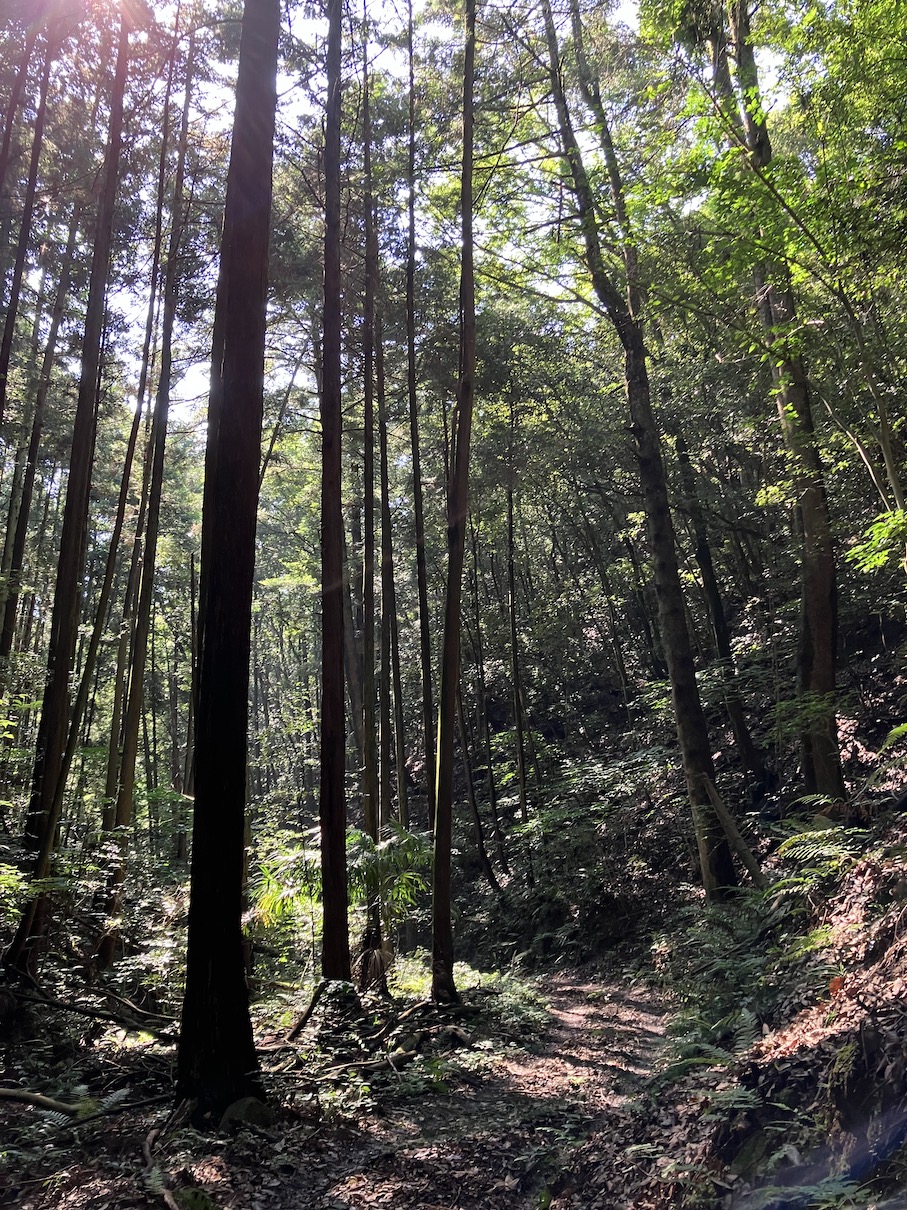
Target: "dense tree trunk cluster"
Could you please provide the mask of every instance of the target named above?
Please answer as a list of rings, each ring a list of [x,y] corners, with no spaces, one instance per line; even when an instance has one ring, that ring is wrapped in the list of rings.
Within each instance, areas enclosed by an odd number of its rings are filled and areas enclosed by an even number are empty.
[[[245,0],[242,18],[186,0],[168,17],[110,1],[79,10],[27,4],[0,25],[0,585],[0,872],[19,889],[2,907],[4,978],[32,978],[69,945],[95,971],[110,968],[134,940],[136,916],[188,878],[188,941],[177,1085],[205,1121],[259,1088],[247,989],[257,908],[284,877],[312,904],[311,938],[324,979],[378,984],[397,945],[428,944],[435,1000],[455,1003],[455,920],[475,877],[503,904],[519,893],[543,919],[558,865],[548,847],[588,770],[658,757],[687,806],[673,845],[708,899],[733,901],[742,882],[763,880],[735,808],[777,813],[803,797],[835,819],[848,819],[863,720],[874,713],[842,656],[842,633],[884,649],[904,628],[903,372],[903,28],[883,7],[831,5],[803,20],[778,6],[641,4],[632,28],[575,0],[435,13],[355,13],[327,0],[322,28],[300,4]],[[415,869],[431,838],[431,877]],[[594,798],[611,810],[607,777]],[[223,102],[235,71],[235,113]]]

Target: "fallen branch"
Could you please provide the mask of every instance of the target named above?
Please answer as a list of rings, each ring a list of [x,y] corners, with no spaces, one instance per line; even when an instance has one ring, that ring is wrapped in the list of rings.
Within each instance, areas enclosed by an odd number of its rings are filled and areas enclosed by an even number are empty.
[[[157,1095],[135,1102],[114,1104],[82,1117],[78,1116],[90,1098],[84,1098],[81,1102],[74,1104],[65,1103],[41,1094],[22,1089],[0,1087],[0,1100],[14,1101],[32,1105],[51,1112],[61,1113],[79,1120],[72,1124],[80,1126],[98,1119],[165,1102],[171,1099],[171,1093]]]
[[[293,1027],[287,1036],[288,1041],[292,1041],[296,1039],[305,1027],[311,1017],[327,986],[327,981],[322,978],[316,986],[309,1004],[305,1011]]]
[[[16,1101],[32,1105],[53,1112],[62,1113],[72,1117],[78,1116],[80,1108],[78,1104],[68,1104],[41,1094],[21,1089],[0,1087],[0,1100]]]
[[[765,889],[768,884],[755,856],[739,831],[731,814],[725,805],[711,779],[707,776],[703,776],[702,780],[714,811],[726,835],[731,848],[735,851],[752,878],[757,889]]]
[[[382,1040],[403,1022],[413,1015],[426,1009],[433,1010],[435,1006],[432,1001],[421,1001],[412,1005],[398,1015],[390,1018],[379,1030],[368,1037],[368,1042],[378,1042]]]
[[[110,1022],[130,1032],[146,1032],[158,1038],[176,1041],[177,1035],[164,1028],[158,1028],[148,1023],[134,1022],[120,1016],[101,1009],[88,1008],[59,1001],[42,992],[41,996],[30,996],[20,993],[18,998],[23,1002],[55,1008],[92,1019]]]
[[[314,1073],[313,1080],[329,1079],[350,1070],[379,1070],[386,1067],[396,1070],[398,1066],[417,1058],[418,1052],[413,1050],[411,1051],[403,1051],[377,1059],[367,1060],[354,1060]]]
[[[142,1008],[129,999],[119,995],[108,988],[102,987],[101,991],[103,995],[123,1005],[140,1016],[145,1017],[152,1017],[162,1021],[178,1023],[179,1018],[170,1016]]]
[[[80,1119],[75,1125],[81,1126],[101,1118],[111,1116],[170,1101],[173,1094],[168,1092],[134,1102],[112,1105]]]
[[[162,1132],[161,1128],[154,1128],[149,1133],[143,1143],[142,1151],[146,1166],[143,1175],[146,1179],[146,1184],[150,1184],[148,1179],[155,1168],[152,1152],[155,1144]],[[163,1182],[163,1177],[161,1177],[161,1186],[158,1190],[169,1210],[180,1210],[179,1204]]]

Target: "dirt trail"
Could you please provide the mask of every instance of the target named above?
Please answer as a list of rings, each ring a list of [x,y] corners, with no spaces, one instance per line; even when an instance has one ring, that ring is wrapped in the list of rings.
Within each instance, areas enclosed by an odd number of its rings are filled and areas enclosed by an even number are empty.
[[[44,1160],[24,1165],[7,1185],[0,1174],[0,1205],[30,1210],[161,1210],[169,1196],[181,1210],[357,1210],[390,1206],[397,1210],[617,1210],[621,1199],[608,1191],[625,1189],[620,1137],[625,1137],[631,1098],[651,1070],[662,1039],[665,1013],[645,989],[561,974],[545,982],[540,989],[549,1006],[550,1026],[526,1038],[531,1049],[482,1050],[482,1044],[460,1051],[454,1064],[439,1064],[436,1087],[404,1068],[396,1082],[376,1081],[358,1123],[337,1125],[324,1098],[320,1123],[305,1115],[294,1125],[283,1120],[272,1129],[243,1128],[233,1138],[199,1135],[175,1128],[155,1143],[154,1119],[142,1114],[116,1117],[77,1134],[48,1135]],[[579,1173],[578,1153],[584,1143],[595,1152],[589,1178]]]
[[[627,1102],[651,1070],[664,1034],[665,1013],[647,991],[610,983],[588,983],[568,974],[554,977],[543,989],[551,1016],[551,1026],[533,1054],[523,1051],[498,1059],[490,1070],[448,1094],[432,1095],[404,1108],[394,1107],[376,1124],[384,1146],[338,1180],[313,1204],[321,1210],[355,1210],[391,1204],[411,1210],[510,1210],[518,1207],[587,1208],[590,1192],[580,1188],[570,1159],[580,1145],[626,1111]]]

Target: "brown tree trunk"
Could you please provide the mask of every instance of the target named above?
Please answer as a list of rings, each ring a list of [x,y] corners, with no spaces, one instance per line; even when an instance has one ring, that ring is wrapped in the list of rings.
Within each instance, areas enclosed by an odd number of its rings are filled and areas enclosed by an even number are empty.
[[[59,334],[69,288],[72,264],[82,208],[77,203],[71,218],[67,241],[51,315],[51,320],[36,392],[34,411],[10,562],[7,594],[4,603],[2,630],[0,634],[0,677],[12,651],[31,506],[46,405]]]
[[[447,531],[448,561],[439,703],[436,806],[432,882],[432,996],[438,1003],[453,1003],[459,1000],[453,974],[453,936],[451,914],[451,864],[454,748],[456,724],[456,704],[459,682],[461,588],[468,506],[469,459],[475,383],[476,347],[475,289],[473,255],[473,96],[476,43],[476,0],[466,0],[463,82],[463,138],[461,182],[460,373],[457,396],[457,411],[452,429]]]
[[[382,737],[387,736],[386,750],[382,756],[382,822],[390,818],[391,810],[390,788],[390,770],[391,694],[394,702],[394,717],[393,732],[399,821],[403,827],[409,827],[408,796],[406,774],[402,680],[400,661],[389,480],[387,406],[383,351],[383,331],[379,316],[376,334],[377,395],[379,408],[379,464],[381,523],[381,653]]]
[[[480,606],[478,590],[479,574],[479,556],[478,535],[475,527],[470,517],[473,572],[472,579],[475,638],[474,648],[478,697],[483,743],[487,768],[487,787],[496,853],[501,869],[506,876],[510,874],[497,802],[497,792],[494,777],[494,765],[487,705],[487,689],[482,632],[482,612]]]
[[[96,419],[96,406],[101,359],[105,296],[111,256],[114,212],[122,139],[123,105],[128,59],[129,27],[125,16],[121,20],[113,86],[103,188],[98,213],[81,358],[81,371],[53,606],[46,681],[37,742],[25,836],[26,849],[35,856],[34,878],[47,877],[58,821],[52,805],[63,800],[57,792],[69,722],[69,684],[78,633]],[[44,892],[26,904],[15,939],[4,957],[5,966],[34,972],[38,945],[47,925],[49,902]]]
[[[4,417],[7,394],[7,385],[24,271],[31,235],[38,173],[46,116],[50,71],[53,59],[54,43],[49,31],[46,37],[45,50],[29,167],[18,238],[3,333],[0,342],[0,425]]]
[[[840,757],[836,712],[837,611],[836,557],[821,457],[815,435],[808,379],[802,360],[790,346],[787,335],[797,326],[796,308],[791,290],[778,283],[785,271],[777,265],[766,264],[756,272],[757,305],[772,355],[772,372],[782,432],[793,459],[794,481],[802,523],[801,612],[797,667],[797,687],[802,707],[800,739],[802,776],[806,790],[840,801],[847,797]],[[749,7],[744,0],[731,0],[728,11],[737,64],[737,78],[743,118],[743,141],[751,167],[759,173],[769,169],[773,158],[750,29]]]
[[[514,490],[514,447],[516,435],[516,413],[512,396],[510,402],[510,425],[508,459],[509,463],[506,494],[507,500],[507,542],[508,606],[510,637],[514,721],[516,737],[517,778],[520,820],[524,826],[528,824],[528,810],[526,756],[520,658],[519,651],[515,571]],[[526,881],[529,886],[533,886],[535,880],[530,842],[527,834],[526,849]]]
[[[322,355],[322,506],[321,529],[322,573],[322,678],[320,822],[323,895],[322,975],[327,979],[351,980],[349,945],[346,839],[344,677],[344,576],[341,480],[342,385],[341,380],[341,207],[340,152],[342,97],[341,66],[342,0],[328,0],[327,86],[328,92],[324,155],[325,193],[324,303]]]
[[[372,190],[370,94],[367,25],[366,19],[363,41],[363,80],[362,103],[364,174],[365,278],[363,340],[364,394],[364,434],[363,498],[364,549],[362,582],[363,624],[363,736],[364,740],[363,809],[365,830],[376,845],[380,838],[381,787],[379,780],[378,726],[376,717],[375,570],[375,506],[374,428],[376,295],[378,264],[377,238]],[[382,946],[382,920],[380,894],[378,890],[366,905],[366,921],[361,954],[357,961],[359,990],[364,992],[373,982],[384,984],[384,965],[380,957]],[[388,745],[387,731],[382,728],[382,743]],[[382,698],[381,715],[383,724],[386,701]]]
[[[501,888],[488,857],[475,789],[474,780],[469,752],[469,739],[461,690],[457,696],[457,721],[464,778],[473,826],[473,832],[480,864],[490,888],[500,895]]]
[[[378,256],[371,174],[370,83],[368,73],[368,36],[363,38],[363,83],[362,100],[364,191],[363,201],[365,236],[365,275],[363,332],[364,402],[363,438],[363,554],[362,577],[362,679],[364,758],[363,781],[363,810],[365,831],[377,842],[379,834],[379,781],[376,714],[375,575],[375,478],[374,455],[375,444],[374,401],[375,325],[376,308],[375,299]],[[376,948],[380,946],[380,914],[369,927],[372,933],[377,929]]]
[[[651,403],[645,343],[639,314],[640,292],[636,250],[626,210],[622,183],[603,109],[591,101],[606,162],[612,198],[620,231],[625,277],[624,294],[610,276],[602,254],[595,202],[573,127],[562,81],[560,55],[550,4],[545,0],[544,12],[550,71],[563,155],[570,172],[588,268],[594,290],[624,349],[625,381],[634,449],[642,488],[652,560],[662,642],[668,669],[678,739],[697,840],[703,885],[709,898],[720,898],[737,883],[730,847],[706,791],[707,780],[714,781],[710,743],[696,680],[659,437]]]
[[[217,1120],[229,1104],[246,1095],[261,1095],[244,972],[242,924],[245,833],[249,670],[258,482],[260,469],[272,167],[280,6],[278,0],[245,0],[232,146],[228,177],[219,284],[223,322],[223,361],[211,369],[220,382],[215,479],[205,504],[213,509],[201,555],[208,569],[198,694],[194,815],[186,985],[177,1058],[177,1097],[196,1101],[195,1120]]]
[[[415,95],[412,0],[408,2],[408,54],[409,76],[408,111],[408,198],[407,203],[408,225],[406,281],[407,382],[413,478],[413,503],[419,612],[420,658],[422,686],[422,704],[425,756],[425,777],[428,800],[428,821],[430,830],[434,828],[436,783],[430,625],[427,586],[427,571],[418,407],[415,335],[415,279],[416,257],[415,191],[416,103]]]
[[[0,197],[2,195],[11,154],[12,138],[15,127],[16,114],[27,77],[29,66],[39,30],[38,22],[29,22],[26,37],[13,81],[10,95],[4,117],[3,136],[0,145]]]
[[[160,367],[151,432],[150,453],[151,468],[140,583],[128,694],[125,711],[114,824],[118,834],[119,858],[110,878],[107,916],[113,921],[119,912],[121,887],[125,876],[128,830],[132,824],[135,774],[144,694],[145,665],[152,620],[152,599],[164,474],[164,462],[172,373],[172,349],[177,299],[177,276],[183,224],[183,191],[194,58],[194,41],[190,40],[179,144],[171,210],[171,230],[164,280]],[[118,935],[117,926],[113,924],[108,927],[98,949],[98,963],[102,968],[112,963]],[[164,144],[168,140],[165,127]]]
[[[724,605],[713,563],[707,530],[686,443],[681,433],[677,432],[675,438],[682,488],[691,523],[695,547],[695,557],[700,573],[725,687],[725,706],[744,770],[751,775],[750,798],[756,800],[765,790],[766,770],[764,753],[756,747],[750,732],[736,682],[734,659]]]

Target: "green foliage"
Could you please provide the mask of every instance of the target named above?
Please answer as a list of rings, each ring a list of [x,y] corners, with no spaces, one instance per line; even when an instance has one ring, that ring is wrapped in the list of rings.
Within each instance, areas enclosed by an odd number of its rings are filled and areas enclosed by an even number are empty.
[[[28,887],[28,881],[26,877],[18,867],[4,861],[0,861],[0,922],[4,926],[4,931],[11,930],[15,914],[24,902]]]
[[[367,833],[354,829],[348,834],[347,843],[348,872],[352,903],[368,906],[376,903],[380,905],[385,937],[392,937],[400,923],[415,910],[420,897],[428,888],[427,872],[431,861],[431,844],[428,835],[408,831],[392,820],[387,836],[376,843]]]
[[[907,736],[907,723],[902,723],[891,729],[879,749],[877,754],[881,755],[898,743]]]
[[[257,917],[265,927],[274,926],[288,916],[297,916],[311,911],[313,905],[320,902],[321,870],[317,828],[309,831],[310,844],[302,847],[297,846],[282,848],[281,843],[286,843],[288,836],[276,838],[277,851],[260,862],[251,890]]]
[[[784,840],[778,848],[778,856],[791,862],[798,868],[795,878],[820,880],[832,877],[839,877],[846,867],[865,851],[868,837],[868,833],[862,829],[811,825],[797,824],[798,830]]]
[[[752,1210],[760,1210],[778,1205],[779,1199],[783,1199],[783,1204],[801,1206],[805,1210],[847,1210],[869,1206],[869,1193],[857,1183],[843,1176],[830,1176],[812,1185],[763,1185],[748,1203]],[[785,1156],[783,1150],[779,1155]]]
[[[813,692],[800,692],[794,697],[778,701],[770,712],[772,732],[775,739],[782,742],[800,734],[826,719],[839,707],[838,697],[834,694],[820,694]]]
[[[907,541],[907,511],[900,509],[894,509],[879,514],[864,532],[864,541],[854,545],[847,551],[846,557],[860,572],[869,573],[899,563],[903,563]]]
[[[385,938],[392,941],[401,922],[415,912],[428,884],[426,873],[430,865],[431,853],[429,838],[424,834],[408,831],[395,822],[390,825],[387,836],[376,844],[368,834],[358,829],[349,830],[347,838],[347,866],[351,906],[362,908],[377,903],[380,907]],[[254,919],[268,930],[290,929],[286,941],[298,945],[307,934],[313,960],[320,927],[321,901],[321,871],[318,827],[305,833],[308,844],[299,846],[299,833],[279,833],[271,839],[272,852],[259,863],[251,888]]]

